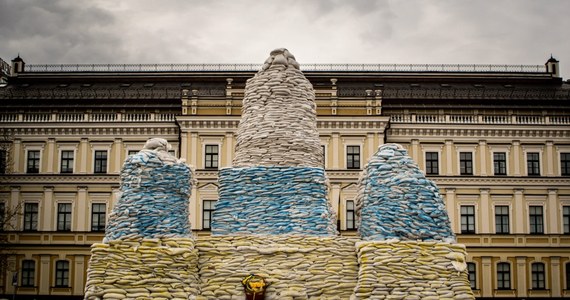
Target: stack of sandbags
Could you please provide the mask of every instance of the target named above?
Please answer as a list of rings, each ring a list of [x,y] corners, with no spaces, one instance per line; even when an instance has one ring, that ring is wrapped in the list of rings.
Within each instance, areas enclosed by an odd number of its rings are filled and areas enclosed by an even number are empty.
[[[312,237],[296,235],[270,235],[266,236],[215,236],[200,238],[196,245],[200,253],[199,258],[201,286],[201,296],[208,299],[244,299],[244,293],[241,280],[252,273],[263,277],[270,284],[265,293],[265,299],[347,299],[351,296],[356,285],[358,266],[354,245],[357,240],[343,237]]]
[[[142,238],[175,237],[188,237],[192,234],[188,216],[188,206],[191,189],[191,170],[187,165],[162,151],[153,151],[143,150],[136,154],[129,156],[125,162],[121,171],[121,197],[109,216],[109,220],[106,230],[106,240]]]
[[[335,215],[332,210],[327,199],[327,193],[325,173],[322,168],[296,167],[260,167],[245,168],[226,168],[221,170],[219,178],[220,186],[219,195],[212,221],[212,233],[216,235],[239,234],[288,234],[292,233],[307,235],[336,235]]]
[[[166,238],[162,239],[113,240],[107,244],[99,243],[92,246],[91,257],[87,274],[85,298],[89,300],[106,299],[188,299],[199,294],[198,263],[197,250],[194,246],[194,240],[187,238]]]
[[[406,150],[395,144],[381,145],[378,151],[368,162],[358,182],[358,194],[356,200],[360,236],[365,240],[381,240],[393,238],[411,240],[434,240],[451,242],[455,240],[455,236],[451,229],[448,215],[442,198],[436,185],[424,175],[417,165],[407,154]]]
[[[360,266],[358,283],[354,295],[358,299],[430,299],[434,300],[443,299],[475,299],[465,273],[466,265],[465,261],[466,251],[463,245],[433,242],[420,242],[388,240],[383,242],[369,241],[357,243],[358,259]]]
[[[243,101],[241,118],[237,132],[235,157],[233,163],[234,167],[261,166],[300,166],[323,167],[323,155],[316,124],[316,108],[314,91],[310,82],[304,77],[293,55],[287,49],[277,49],[272,51],[263,68],[252,78],[247,81]]]
[[[212,219],[212,233],[216,235],[239,234],[298,234],[323,236],[336,234],[336,215],[327,199],[327,181],[323,166],[323,155],[316,123],[316,106],[313,88],[300,70],[295,58],[285,49],[277,49],[271,52],[262,69],[252,78],[247,81],[242,109],[242,116],[238,128],[236,140],[236,150],[232,168],[222,169],[219,174],[219,197]]]

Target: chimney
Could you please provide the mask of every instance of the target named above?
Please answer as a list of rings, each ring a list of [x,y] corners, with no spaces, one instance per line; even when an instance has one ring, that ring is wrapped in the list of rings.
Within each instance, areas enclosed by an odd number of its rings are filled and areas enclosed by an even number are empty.
[[[550,59],[545,63],[546,68],[546,72],[551,74],[555,77],[560,77],[559,68],[559,61],[557,60],[551,55]]]
[[[11,67],[12,65],[11,72],[11,76],[15,76],[16,74],[24,72],[25,64],[25,63],[22,58],[21,59],[18,53],[18,56],[11,61]]]

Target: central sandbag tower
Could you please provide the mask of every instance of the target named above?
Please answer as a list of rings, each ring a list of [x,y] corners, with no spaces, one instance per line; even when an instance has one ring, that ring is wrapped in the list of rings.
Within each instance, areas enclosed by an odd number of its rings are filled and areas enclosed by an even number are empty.
[[[238,126],[235,156],[233,167],[222,169],[219,174],[220,187],[218,200],[212,221],[212,235],[251,234],[298,234],[316,236],[328,236],[337,234],[335,216],[327,199],[326,175],[323,166],[323,155],[317,128],[315,96],[312,86],[299,69],[299,65],[292,54],[286,49],[277,49],[271,52],[262,69],[252,78],[247,81],[242,108],[242,118]]]

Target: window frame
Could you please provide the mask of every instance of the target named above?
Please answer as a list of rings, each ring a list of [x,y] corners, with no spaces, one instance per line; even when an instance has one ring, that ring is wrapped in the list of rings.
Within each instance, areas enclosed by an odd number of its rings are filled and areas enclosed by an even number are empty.
[[[215,208],[216,200],[207,199],[202,201],[202,229],[207,231],[211,230],[212,219]],[[208,205],[205,204],[207,203]],[[205,217],[208,216],[207,218]]]
[[[546,288],[546,267],[545,263],[541,262],[533,262],[531,265],[531,289],[534,290],[545,290]],[[541,270],[538,270],[538,267],[541,267]],[[537,267],[536,269],[535,271],[535,267]]]
[[[57,216],[56,220],[57,224],[56,226],[56,230],[62,232],[67,232],[71,231],[72,219],[72,212],[73,210],[72,203],[62,202],[61,203],[57,203]]]
[[[60,153],[60,168],[59,173],[66,174],[73,174],[74,172],[75,156],[75,151],[73,150],[61,150]],[[64,157],[64,154],[69,154],[67,153],[71,153],[71,158],[67,157]]]
[[[26,151],[26,174],[36,174],[40,173],[41,165],[41,150],[34,149],[30,149]],[[34,157],[30,157],[32,153],[34,153]],[[37,157],[35,157],[35,154],[37,154]]]
[[[425,171],[426,175],[440,175],[439,160],[440,162],[439,156],[439,152],[433,151],[427,151],[424,153],[425,163]],[[435,159],[432,158],[435,153]],[[435,167],[433,164],[435,161]]]
[[[35,285],[35,278],[36,264],[35,260],[28,259],[24,259],[21,263],[21,267],[20,286],[23,287],[34,287]]]
[[[459,152],[459,171],[461,176],[469,176],[474,175],[473,154],[473,152],[467,151],[461,151],[463,152]]]
[[[471,289],[475,290],[476,288],[477,290],[477,274],[476,269],[477,271],[476,264],[473,262],[467,262],[467,263],[468,281],[469,279]]]
[[[23,228],[22,226],[23,231],[38,231],[39,219],[39,203],[35,202],[26,202],[24,203],[23,212]],[[29,212],[28,207],[35,207],[35,210],[30,211]]]
[[[0,174],[7,174],[8,172],[8,151],[5,149],[0,149]]]
[[[107,208],[107,204],[106,203],[102,203],[96,202],[98,203],[92,203],[91,206],[91,226],[90,228],[91,232],[104,232],[106,227]],[[95,206],[99,207],[103,206],[103,211],[95,211]]]
[[[107,150],[94,150],[93,153],[93,173],[96,174],[104,174],[108,173],[109,162],[109,151]],[[102,154],[103,153],[106,155],[103,157],[98,157],[98,154]]]
[[[507,162],[507,152],[493,152],[493,171],[494,176],[506,176],[508,175]],[[497,155],[503,155],[502,159],[497,159]]]
[[[360,170],[361,168],[362,156],[362,152],[361,145],[346,145],[345,149],[346,153],[346,169],[351,170]],[[353,152],[349,152],[349,149],[358,149],[357,153]]]
[[[55,282],[54,287],[59,288],[65,288],[70,287],[69,283],[70,279],[70,264],[68,260],[57,260],[55,263],[55,274],[54,278]]]
[[[508,262],[498,262],[496,266],[497,285],[497,289],[500,290],[511,290],[512,288],[512,284],[511,268],[511,264]],[[504,270],[506,266],[507,270]]]
[[[570,234],[570,205],[563,205],[562,208],[562,233],[566,235]]]
[[[6,202],[2,201],[0,201],[0,232],[3,232],[4,230],[6,214]]]
[[[570,152],[560,152],[560,175],[563,176],[570,176]]]
[[[526,158],[527,176],[541,176],[541,175],[540,152],[532,152],[528,151],[530,152],[526,152]],[[531,160],[531,155],[533,156]]]
[[[529,234],[543,234],[545,233],[544,212],[544,207],[541,205],[529,205],[528,207],[529,225]],[[540,214],[537,213],[536,209],[537,209],[540,208]],[[536,222],[539,221],[540,219],[540,222]]]
[[[475,234],[476,232],[476,212],[475,205],[460,205],[460,230],[461,234]],[[466,212],[464,212],[464,208],[467,209],[471,208],[472,209],[472,213]],[[465,230],[464,228],[465,225]]]
[[[510,206],[506,205],[495,205],[495,233],[498,234],[510,234]],[[500,212],[499,213],[498,208],[500,208]],[[507,210],[505,214],[505,211],[502,210]],[[506,217],[506,221],[505,223],[505,219]],[[501,228],[500,230],[498,229]]]
[[[356,219],[356,205],[354,200],[346,200],[346,215],[345,220],[346,230],[357,230]],[[351,208],[349,208],[349,204],[351,204]],[[348,219],[350,215],[352,219]]]
[[[204,168],[207,169],[219,169],[220,163],[220,145],[216,144],[205,144],[204,147]],[[211,151],[209,151],[210,150],[215,146],[216,150],[215,152]]]

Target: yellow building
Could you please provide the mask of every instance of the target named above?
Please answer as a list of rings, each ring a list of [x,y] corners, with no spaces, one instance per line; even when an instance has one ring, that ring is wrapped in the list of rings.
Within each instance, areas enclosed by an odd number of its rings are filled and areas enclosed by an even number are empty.
[[[467,245],[471,284],[479,298],[501,297],[505,298],[560,298],[570,296],[570,84],[559,78],[558,61],[552,58],[544,66],[450,65],[303,65],[302,69],[315,88],[320,138],[325,154],[325,166],[330,182],[329,199],[338,216],[338,227],[342,235],[356,235],[354,204],[358,176],[367,160],[382,143],[399,143],[441,189],[458,242]],[[17,294],[18,299],[82,299],[91,244],[102,240],[107,216],[118,199],[120,167],[128,155],[141,149],[149,137],[164,137],[173,145],[174,154],[194,166],[197,180],[192,192],[190,219],[196,236],[207,235],[217,196],[217,170],[231,165],[245,82],[261,66],[255,65],[26,65],[18,56],[10,66],[2,62],[0,141],[0,211],[6,216],[15,211],[19,213],[5,222],[3,235],[9,243],[1,245],[7,259],[5,272],[0,272],[0,296]]]

